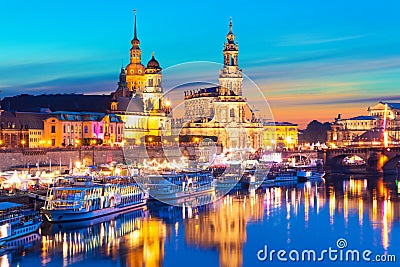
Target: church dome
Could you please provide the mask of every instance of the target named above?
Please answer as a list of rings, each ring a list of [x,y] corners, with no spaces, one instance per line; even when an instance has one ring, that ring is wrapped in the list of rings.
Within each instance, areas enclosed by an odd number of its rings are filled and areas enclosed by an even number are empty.
[[[161,69],[158,61],[155,59],[154,54],[153,52],[152,57],[147,64],[147,69]]]

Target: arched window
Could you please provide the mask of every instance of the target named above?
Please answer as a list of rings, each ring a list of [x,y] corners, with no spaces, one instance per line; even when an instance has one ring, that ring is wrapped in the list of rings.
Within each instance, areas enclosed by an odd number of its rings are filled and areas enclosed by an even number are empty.
[[[235,111],[232,107],[232,109],[230,109],[230,117],[235,117]]]

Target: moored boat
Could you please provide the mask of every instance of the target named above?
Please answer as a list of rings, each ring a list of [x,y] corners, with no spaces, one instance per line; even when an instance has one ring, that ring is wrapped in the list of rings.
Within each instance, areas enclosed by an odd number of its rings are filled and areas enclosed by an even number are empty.
[[[147,203],[147,193],[141,190],[136,183],[118,184],[107,183],[105,184],[96,184],[91,181],[92,177],[80,177],[71,179],[80,182],[70,182],[64,185],[60,184],[49,188],[47,194],[45,204],[41,211],[47,221],[52,222],[62,222],[86,220],[143,206]]]
[[[23,205],[15,203],[9,202],[0,202],[0,244],[3,244],[8,241],[17,238],[27,235],[34,232],[38,230],[40,226],[42,221],[39,213],[35,211],[29,211],[23,209]]]
[[[216,183],[216,179],[214,177],[211,172],[205,171],[200,171],[196,172],[183,172],[173,173],[161,175],[150,175],[146,176],[146,185],[149,191],[149,195],[154,198],[160,201],[171,201],[179,199],[197,196],[214,192]]]

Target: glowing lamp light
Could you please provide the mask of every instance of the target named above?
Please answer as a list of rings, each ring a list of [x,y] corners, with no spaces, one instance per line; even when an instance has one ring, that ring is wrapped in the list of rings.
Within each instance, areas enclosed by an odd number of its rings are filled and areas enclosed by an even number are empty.
[[[80,169],[82,165],[80,161],[76,161],[78,162],[75,162],[75,167],[78,169]]]
[[[9,236],[9,226],[11,226],[7,223],[1,226],[0,227],[0,238],[4,238]]]

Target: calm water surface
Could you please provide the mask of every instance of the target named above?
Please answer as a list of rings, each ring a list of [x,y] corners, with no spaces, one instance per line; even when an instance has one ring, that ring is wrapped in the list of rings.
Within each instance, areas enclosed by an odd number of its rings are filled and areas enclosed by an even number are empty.
[[[42,236],[35,235],[30,238],[34,241],[22,249],[0,256],[0,266],[175,266],[284,266],[288,265],[335,266],[353,265],[366,266],[365,262],[353,262],[329,261],[327,255],[322,262],[280,262],[274,257],[272,262],[268,259],[263,262],[258,260],[257,253],[267,245],[268,251],[284,249],[288,253],[292,250],[315,250],[318,256],[321,251],[330,247],[337,249],[337,239],[344,238],[348,246],[344,249],[372,250],[371,256],[395,254],[398,262],[372,263],[368,265],[397,266],[400,261],[400,188],[394,178],[370,177],[329,177],[322,181],[233,192],[219,201],[209,205],[191,209],[157,205],[152,203],[146,209],[89,222],[63,225],[43,225],[41,232]]]

